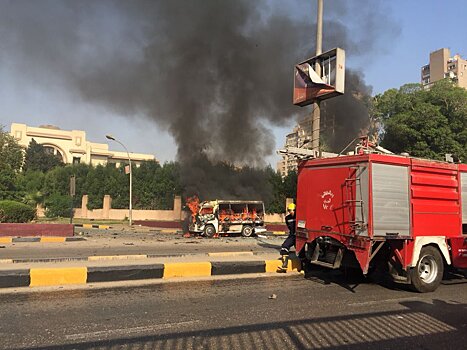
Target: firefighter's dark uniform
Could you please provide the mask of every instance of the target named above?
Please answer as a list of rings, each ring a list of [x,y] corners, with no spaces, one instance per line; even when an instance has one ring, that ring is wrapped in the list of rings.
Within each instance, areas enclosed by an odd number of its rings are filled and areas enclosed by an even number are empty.
[[[285,218],[285,221],[289,231],[289,235],[283,243],[281,247],[280,254],[283,255],[288,255],[289,253],[290,248],[295,245],[295,231],[296,225],[295,210],[293,213],[289,213]]]

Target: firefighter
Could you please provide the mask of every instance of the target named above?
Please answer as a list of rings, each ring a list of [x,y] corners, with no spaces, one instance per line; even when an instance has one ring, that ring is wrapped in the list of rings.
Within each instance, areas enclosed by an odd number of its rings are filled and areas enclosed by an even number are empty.
[[[282,262],[282,270],[286,270],[287,268],[289,257],[290,248],[295,245],[296,216],[295,213],[296,206],[294,203],[290,203],[287,208],[288,214],[285,218],[285,222],[289,230],[289,234],[283,243],[280,251]]]

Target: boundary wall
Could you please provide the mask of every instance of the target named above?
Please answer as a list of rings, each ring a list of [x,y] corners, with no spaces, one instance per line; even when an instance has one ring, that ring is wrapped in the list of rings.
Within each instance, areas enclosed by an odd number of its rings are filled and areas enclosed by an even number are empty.
[[[73,217],[79,219],[102,220],[124,220],[129,218],[129,209],[115,209],[111,208],[112,199],[110,195],[105,195],[103,201],[103,205],[102,209],[97,209],[91,210],[87,209],[88,199],[88,195],[83,195],[81,203],[81,208],[75,208]],[[133,221],[144,221],[148,220],[157,221],[181,221],[185,219],[185,213],[182,209],[182,202],[180,196],[174,196],[173,210],[148,210],[132,209],[132,217]],[[270,223],[280,223],[284,222],[285,214],[265,214],[265,222]],[[37,213],[38,217],[45,217],[45,210],[41,207],[37,207]],[[292,201],[292,199],[287,198],[286,205]]]

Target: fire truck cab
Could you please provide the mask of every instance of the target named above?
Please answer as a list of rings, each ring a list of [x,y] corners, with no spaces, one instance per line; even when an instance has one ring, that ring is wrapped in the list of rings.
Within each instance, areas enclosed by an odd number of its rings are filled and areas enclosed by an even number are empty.
[[[306,262],[335,269],[345,266],[358,267],[365,275],[376,266],[383,266],[397,282],[410,284],[418,292],[433,292],[441,282],[445,265],[463,269],[467,268],[467,165],[421,159],[405,156],[382,154],[360,154],[302,161],[299,167],[297,190],[297,212],[296,248],[305,258]]]
[[[222,200],[221,200],[202,202],[199,206],[199,210],[189,228],[190,232],[196,233],[200,233],[208,237],[212,237],[217,234],[241,233],[245,238],[266,231],[264,224],[264,216],[265,212],[264,203],[261,201]]]

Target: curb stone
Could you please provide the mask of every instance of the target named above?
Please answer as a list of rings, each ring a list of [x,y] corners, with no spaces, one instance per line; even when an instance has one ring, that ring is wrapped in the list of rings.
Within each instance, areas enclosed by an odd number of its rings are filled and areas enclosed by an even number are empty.
[[[0,271],[0,288],[24,287],[78,285],[101,282],[154,279],[170,279],[175,280],[185,277],[200,277],[239,274],[266,273],[275,273],[282,264],[280,259],[273,260],[218,262],[214,261],[158,264],[143,265],[95,267],[47,268],[36,268]],[[296,259],[291,259],[286,272],[299,271],[300,261]]]
[[[69,242],[82,241],[86,241],[86,238],[82,237],[68,237],[48,236],[26,237],[15,237],[5,236],[0,238],[0,243],[29,243],[33,242],[46,243],[56,243]]]
[[[9,263],[13,264],[22,263],[53,263],[77,261],[104,261],[127,260],[142,260],[156,258],[181,257],[195,255],[202,255],[210,257],[220,257],[243,256],[253,256],[257,253],[249,251],[251,252],[219,252],[211,253],[193,254],[189,253],[165,255],[151,254],[123,255],[94,256],[82,257],[69,257],[47,258],[32,258],[0,259],[0,263]]]
[[[92,224],[74,224],[74,228],[75,227],[89,228],[102,229],[106,230],[112,228],[110,225],[106,225]]]

